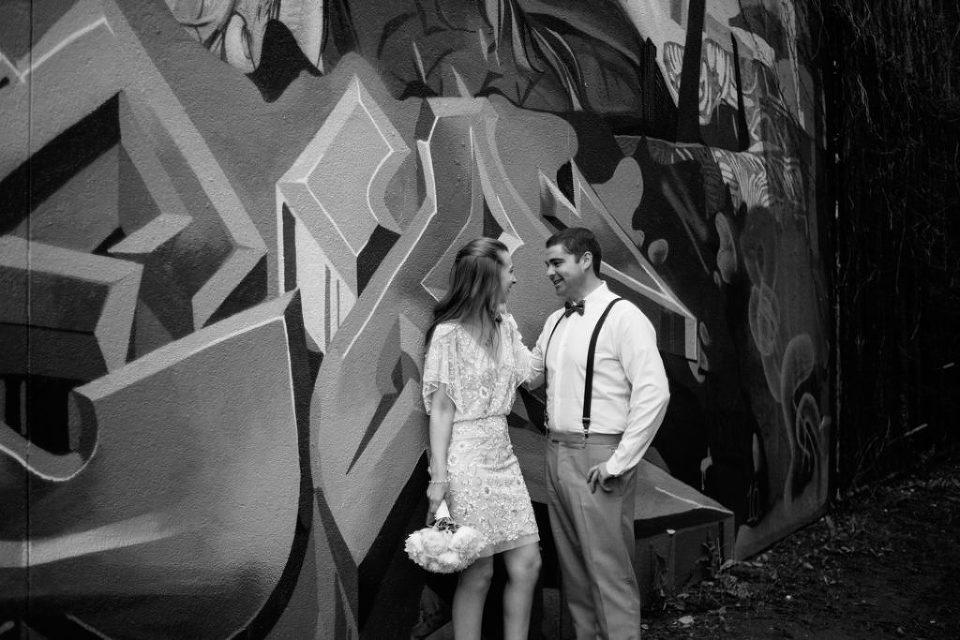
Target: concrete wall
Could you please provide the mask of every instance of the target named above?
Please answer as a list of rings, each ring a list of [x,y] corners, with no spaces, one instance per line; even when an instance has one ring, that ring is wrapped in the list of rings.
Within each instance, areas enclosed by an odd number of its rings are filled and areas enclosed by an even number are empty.
[[[832,433],[828,360],[831,321],[818,230],[831,213],[817,211],[821,105],[806,16],[790,1],[619,0],[615,1],[290,0],[13,0],[0,6],[0,622],[0,637],[26,630],[48,638],[407,638],[424,580],[402,553],[401,538],[424,520],[426,422],[418,397],[423,333],[457,247],[479,234],[499,237],[511,248],[519,279],[510,304],[530,342],[557,301],[542,274],[542,240],[561,226],[588,225],[602,239],[607,282],[647,312],[657,329],[674,397],[652,456],[673,475],[736,513],[738,555],[754,553],[815,516],[826,502]],[[542,418],[542,396],[524,393],[510,419],[518,449],[534,461],[541,443],[529,426]],[[535,500],[539,480],[525,462]]]

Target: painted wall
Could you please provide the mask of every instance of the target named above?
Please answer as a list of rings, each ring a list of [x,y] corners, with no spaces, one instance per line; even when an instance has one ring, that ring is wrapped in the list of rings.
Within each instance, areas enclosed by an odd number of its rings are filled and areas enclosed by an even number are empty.
[[[673,475],[736,513],[738,554],[747,557],[815,516],[826,502],[831,429],[828,361],[831,322],[818,239],[817,185],[821,106],[805,14],[791,1],[626,0],[586,3],[573,0],[327,0],[100,0],[10,1],[0,6],[0,638],[28,627],[46,637],[369,638],[408,637],[424,578],[401,554],[401,538],[424,519],[426,421],[418,397],[423,333],[457,247],[481,234],[499,237],[511,248],[518,275],[511,308],[530,342],[557,301],[542,274],[542,240],[562,226],[588,225],[603,242],[606,280],[651,316],[668,370],[674,399],[651,456]],[[542,396],[524,393],[510,419],[535,501],[543,490],[535,471],[540,439],[530,427],[542,418]]]

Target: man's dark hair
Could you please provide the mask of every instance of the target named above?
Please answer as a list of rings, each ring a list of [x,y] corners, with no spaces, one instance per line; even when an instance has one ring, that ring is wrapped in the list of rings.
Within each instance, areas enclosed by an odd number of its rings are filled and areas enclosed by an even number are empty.
[[[601,248],[593,233],[588,229],[580,227],[570,227],[555,233],[546,240],[546,248],[556,245],[561,244],[565,250],[573,255],[578,262],[585,252],[590,252],[593,260],[592,264],[595,275],[600,277],[600,264],[602,259]]]

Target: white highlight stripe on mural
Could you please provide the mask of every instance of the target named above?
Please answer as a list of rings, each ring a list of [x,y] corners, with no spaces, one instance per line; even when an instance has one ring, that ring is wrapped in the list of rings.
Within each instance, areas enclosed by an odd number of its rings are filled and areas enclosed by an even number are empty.
[[[29,542],[19,541],[0,541],[0,568],[22,568],[61,561],[86,555],[149,543],[172,537],[181,531],[178,529],[162,524],[159,514],[147,514],[145,515],[83,531],[50,538],[32,538]]]
[[[106,18],[102,16],[93,22],[73,32],[65,38],[58,41],[56,45],[38,57],[34,59],[32,51],[24,56],[17,65],[13,63],[0,52],[0,67],[5,66],[10,69],[20,83],[25,82],[28,76],[33,73],[49,60],[81,38],[100,27],[105,27],[112,35],[116,35]]]
[[[359,78],[355,78],[357,97],[357,102],[366,114],[375,129],[389,150],[381,159],[371,174],[366,186],[365,199],[369,213],[376,218],[380,225],[384,225],[386,221],[377,216],[378,209],[374,207],[371,198],[371,193],[374,183],[380,176],[381,171],[391,157],[401,151],[393,144],[381,125],[380,119],[370,109],[365,102],[364,97],[370,102],[375,104],[372,98],[362,85]],[[404,145],[404,150],[409,152],[409,148]],[[401,231],[398,227],[393,231]]]
[[[722,512],[721,510],[709,505],[700,503],[694,500],[680,496],[659,487],[654,487],[656,491],[666,495],[673,499],[690,505],[695,508],[702,509],[707,509],[713,511]]]

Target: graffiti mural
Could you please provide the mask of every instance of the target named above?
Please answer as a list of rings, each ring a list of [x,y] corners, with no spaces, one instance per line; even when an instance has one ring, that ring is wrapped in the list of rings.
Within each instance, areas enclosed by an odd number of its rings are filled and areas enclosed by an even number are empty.
[[[445,593],[402,554],[402,539],[426,517],[426,419],[419,399],[423,336],[457,248],[480,234],[497,237],[510,248],[518,276],[512,311],[529,341],[557,302],[542,273],[542,242],[557,229],[581,224],[594,230],[604,249],[603,278],[651,317],[674,398],[641,475],[647,485],[636,530],[658,536],[679,508],[715,533],[731,526],[721,548],[745,558],[815,517],[826,503],[832,431],[828,358],[830,318],[818,238],[819,87],[808,58],[808,19],[796,2],[666,0],[596,3],[530,0],[326,0],[73,0],[56,4],[19,0],[0,7],[0,486],[0,637],[408,638],[427,596]],[[552,638],[565,633],[548,601],[556,586],[540,473],[542,394],[524,391],[509,421],[544,534],[543,596],[536,615]]]

